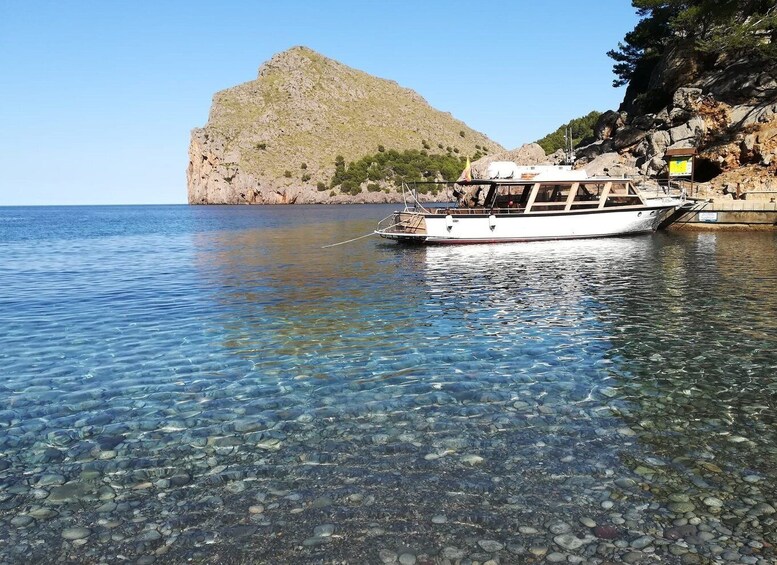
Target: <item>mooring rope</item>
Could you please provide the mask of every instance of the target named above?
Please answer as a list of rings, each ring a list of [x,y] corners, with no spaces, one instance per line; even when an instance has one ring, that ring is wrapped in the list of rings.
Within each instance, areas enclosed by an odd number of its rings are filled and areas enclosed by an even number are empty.
[[[321,249],[325,249],[349,243],[362,239],[369,237],[376,234],[375,232],[371,232],[362,236],[336,243],[327,245],[321,247]],[[398,222],[383,229],[383,231],[390,229],[397,226],[403,222]]]
[[[377,235],[373,232],[372,232],[362,236],[336,243],[327,245],[321,247],[321,249],[324,249],[333,247],[345,244],[369,237],[373,235]]]

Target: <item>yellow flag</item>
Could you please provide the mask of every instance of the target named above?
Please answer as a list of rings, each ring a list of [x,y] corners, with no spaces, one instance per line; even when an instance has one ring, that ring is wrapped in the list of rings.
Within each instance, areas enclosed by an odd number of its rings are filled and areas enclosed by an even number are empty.
[[[467,157],[466,166],[459,178],[458,181],[471,181],[472,179],[471,169],[471,165],[469,157]]]

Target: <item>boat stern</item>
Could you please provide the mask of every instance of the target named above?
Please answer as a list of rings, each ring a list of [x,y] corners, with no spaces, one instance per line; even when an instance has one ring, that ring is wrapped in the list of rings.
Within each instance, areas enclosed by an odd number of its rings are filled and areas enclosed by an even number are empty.
[[[401,211],[397,211],[378,222],[378,225],[374,233],[383,238],[409,242],[422,242],[426,240],[427,236],[426,224],[424,215],[418,212],[410,210],[405,210]]]

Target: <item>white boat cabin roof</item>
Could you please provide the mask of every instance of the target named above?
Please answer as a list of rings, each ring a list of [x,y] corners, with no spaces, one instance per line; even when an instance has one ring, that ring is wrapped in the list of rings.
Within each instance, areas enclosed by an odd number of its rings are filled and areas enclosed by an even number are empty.
[[[485,178],[479,179],[473,179],[473,181],[516,180],[540,182],[547,181],[581,181],[590,179],[585,170],[581,169],[574,170],[571,165],[518,165],[511,161],[494,161],[488,165]]]

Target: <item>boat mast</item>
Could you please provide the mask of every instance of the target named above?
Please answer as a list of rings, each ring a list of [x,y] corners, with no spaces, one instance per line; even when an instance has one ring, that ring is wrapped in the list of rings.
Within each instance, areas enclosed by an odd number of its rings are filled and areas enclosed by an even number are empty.
[[[567,126],[564,133],[565,151],[565,165],[573,165],[575,160],[574,150],[573,147],[572,130],[571,126]]]

